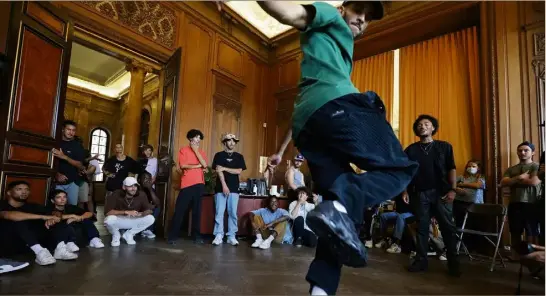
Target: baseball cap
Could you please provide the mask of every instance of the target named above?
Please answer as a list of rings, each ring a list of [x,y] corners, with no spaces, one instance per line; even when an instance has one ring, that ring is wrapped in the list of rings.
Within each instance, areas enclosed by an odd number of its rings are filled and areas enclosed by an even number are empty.
[[[295,161],[303,161],[301,162],[305,161],[305,159],[302,154],[297,154],[294,158]]]
[[[381,1],[344,1],[342,5],[342,6],[346,6],[350,4],[361,5],[368,3],[371,3],[373,8],[372,19],[373,20],[379,20],[383,18],[384,14],[384,9],[383,5]]]
[[[227,141],[232,139],[236,142],[239,142],[239,140],[234,134],[230,133],[229,133],[227,134],[226,134],[222,136],[222,140],[221,140],[222,142]]]
[[[140,185],[134,177],[126,177],[123,182],[123,185],[126,186],[131,186],[135,185],[140,186]]]

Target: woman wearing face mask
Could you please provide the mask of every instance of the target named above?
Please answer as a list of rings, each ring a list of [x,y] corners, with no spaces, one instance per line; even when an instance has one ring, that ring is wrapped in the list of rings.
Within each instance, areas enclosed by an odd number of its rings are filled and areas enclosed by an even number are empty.
[[[474,203],[480,204],[484,203],[483,196],[484,198],[485,179],[481,172],[479,161],[471,160],[466,165],[464,174],[457,177],[457,194],[453,204],[454,218],[457,226],[459,229],[462,225],[467,208]]]

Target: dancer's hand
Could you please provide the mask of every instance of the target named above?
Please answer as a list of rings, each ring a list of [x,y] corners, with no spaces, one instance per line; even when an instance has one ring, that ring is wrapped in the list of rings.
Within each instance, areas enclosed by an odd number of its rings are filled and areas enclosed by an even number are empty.
[[[409,196],[407,192],[408,191],[404,191],[402,194],[402,200],[405,202],[403,203],[409,204]]]
[[[282,154],[277,153],[272,155],[268,158],[268,165],[273,168],[277,166],[282,160]]]

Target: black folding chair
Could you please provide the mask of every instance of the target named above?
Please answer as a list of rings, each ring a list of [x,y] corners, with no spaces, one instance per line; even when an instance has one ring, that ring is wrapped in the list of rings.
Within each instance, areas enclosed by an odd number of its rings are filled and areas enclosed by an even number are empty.
[[[504,259],[499,251],[499,246],[504,226],[507,213],[507,209],[505,206],[498,204],[473,204],[467,208],[467,209],[462,226],[458,231],[457,253],[458,253],[462,244],[465,254],[472,260],[486,261],[485,260],[481,260],[475,256],[470,254],[463,241],[463,236],[465,233],[484,237],[487,241],[495,247],[494,256],[493,254],[491,265],[489,270],[493,271],[496,263],[497,255],[503,268],[506,267]],[[479,230],[465,228],[469,216],[473,219],[488,219],[495,218],[498,226],[500,221],[500,227],[498,227],[498,232],[487,232]],[[477,223],[471,223],[474,225],[480,225]],[[491,239],[496,239],[496,242]]]

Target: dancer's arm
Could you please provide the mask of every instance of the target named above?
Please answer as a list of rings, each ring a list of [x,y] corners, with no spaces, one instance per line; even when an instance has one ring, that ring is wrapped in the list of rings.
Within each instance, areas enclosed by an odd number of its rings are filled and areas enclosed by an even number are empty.
[[[264,11],[281,23],[295,28],[301,30],[305,30],[307,26],[312,19],[314,15],[309,11],[302,5],[284,1],[256,1]]]
[[[292,136],[292,129],[290,128],[287,132],[281,145],[279,148],[277,153],[269,157],[268,161],[268,165],[272,167],[274,167],[280,163],[282,159],[282,157],[287,147],[291,140]]]

